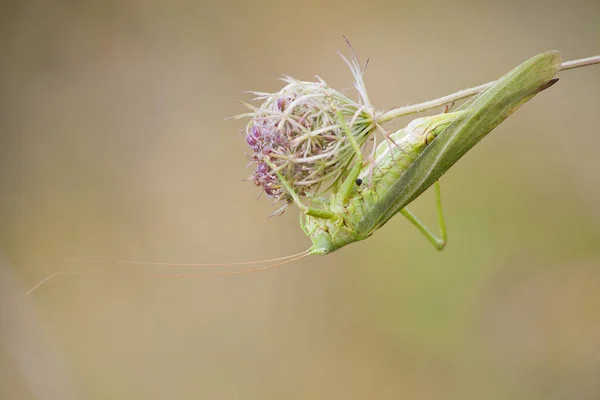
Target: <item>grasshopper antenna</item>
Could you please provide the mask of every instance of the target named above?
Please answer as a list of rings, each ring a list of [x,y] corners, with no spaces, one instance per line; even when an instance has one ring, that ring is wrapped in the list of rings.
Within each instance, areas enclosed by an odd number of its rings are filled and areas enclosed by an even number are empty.
[[[62,261],[76,262],[93,263],[118,264],[137,265],[175,266],[180,267],[202,267],[225,266],[236,266],[258,264],[270,262],[274,262],[296,257],[305,254],[308,250],[303,251],[303,252],[282,257],[261,260],[229,263],[182,263],[160,262],[138,261],[103,259],[70,258],[61,258]]]
[[[256,261],[229,263],[200,264],[196,263],[167,263],[155,262],[133,261],[107,260],[95,259],[83,259],[71,258],[61,259],[64,261],[76,261],[92,263],[135,264],[166,266],[195,267],[216,266],[236,266],[257,264],[271,262],[276,262],[265,266],[235,271],[216,273],[182,274],[140,274],[118,273],[91,272],[75,271],[62,271],[51,274],[42,279],[26,292],[26,297],[34,291],[54,278],[63,275],[86,275],[116,277],[143,278],[169,278],[182,279],[206,277],[214,277],[240,275],[250,273],[262,271],[274,268],[297,261],[310,255],[310,249],[303,252],[283,257]]]

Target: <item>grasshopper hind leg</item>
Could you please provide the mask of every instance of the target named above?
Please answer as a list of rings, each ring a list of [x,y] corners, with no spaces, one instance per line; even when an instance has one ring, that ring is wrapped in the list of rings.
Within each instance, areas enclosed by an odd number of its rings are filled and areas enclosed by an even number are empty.
[[[434,234],[410,211],[406,207],[399,212],[408,219],[414,226],[418,228],[434,247],[439,251],[443,250],[447,243],[447,232],[443,212],[441,198],[441,191],[439,181],[436,181],[434,185],[436,200],[436,206],[438,217],[438,221],[440,229],[440,237],[438,237]]]
[[[439,181],[435,181],[434,185],[436,201],[436,208],[438,216],[438,221],[440,232],[440,237],[438,237],[429,230],[411,211],[406,208],[403,209],[399,212],[408,219],[429,241],[438,251],[442,251],[445,247],[447,243],[447,233],[443,211],[441,197],[441,190]],[[445,105],[443,109],[443,114],[447,113],[453,107],[454,103],[453,101],[452,103]]]

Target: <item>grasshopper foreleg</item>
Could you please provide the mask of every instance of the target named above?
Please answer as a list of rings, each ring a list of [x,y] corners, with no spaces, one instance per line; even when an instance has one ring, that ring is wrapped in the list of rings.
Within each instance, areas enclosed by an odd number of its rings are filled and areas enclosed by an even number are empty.
[[[323,219],[330,219],[334,218],[335,214],[331,211],[326,209],[322,209],[310,207],[306,206],[281,173],[277,170],[275,165],[269,160],[264,160],[273,170],[281,183],[285,188],[291,197],[293,201],[298,207],[303,214]]]

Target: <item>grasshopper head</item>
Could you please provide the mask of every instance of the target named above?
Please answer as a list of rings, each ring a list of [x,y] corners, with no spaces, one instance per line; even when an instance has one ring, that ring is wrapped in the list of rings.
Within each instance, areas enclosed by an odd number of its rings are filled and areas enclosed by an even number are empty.
[[[313,244],[309,250],[310,254],[322,255],[326,255],[336,250],[337,249],[330,234],[327,231],[319,230],[310,236]]]
[[[326,255],[347,245],[363,239],[353,230],[345,226],[341,226],[334,224],[330,225],[326,222],[316,229],[309,235],[314,245],[309,250],[310,254]]]

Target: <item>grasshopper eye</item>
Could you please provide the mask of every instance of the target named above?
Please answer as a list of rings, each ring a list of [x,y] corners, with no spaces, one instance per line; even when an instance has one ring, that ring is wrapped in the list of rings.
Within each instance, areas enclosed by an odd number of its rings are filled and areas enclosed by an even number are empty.
[[[363,180],[359,178],[358,177],[355,181],[355,182],[357,186],[361,186],[361,185],[363,182]]]

